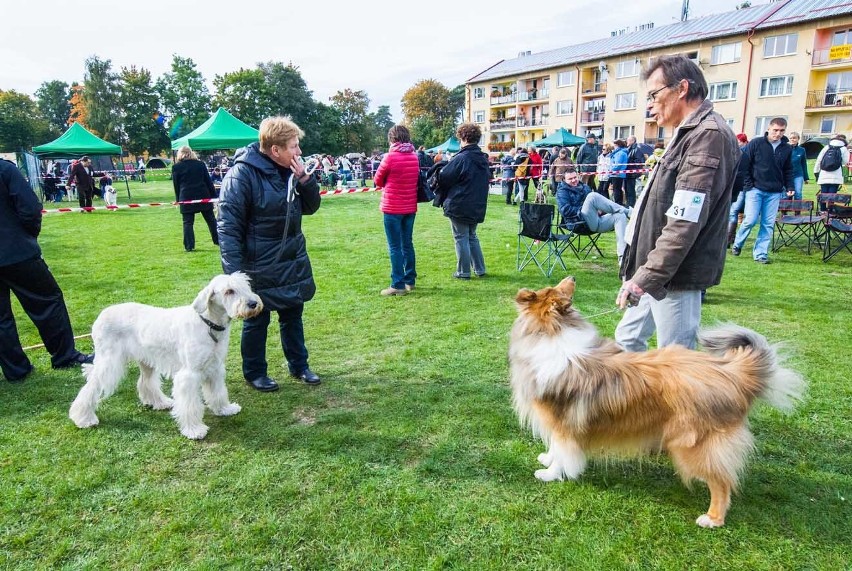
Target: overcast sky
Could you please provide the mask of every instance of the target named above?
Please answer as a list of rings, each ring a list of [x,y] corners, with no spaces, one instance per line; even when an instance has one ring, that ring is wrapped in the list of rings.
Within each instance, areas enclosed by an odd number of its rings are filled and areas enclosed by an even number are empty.
[[[0,36],[0,90],[12,89],[32,95],[42,82],[58,79],[69,83],[83,80],[85,59],[92,55],[111,60],[114,71],[133,64],[148,69],[155,79],[170,69],[173,53],[193,59],[211,91],[214,76],[254,66],[259,62],[279,61],[297,66],[316,100],[328,103],[330,95],[347,88],[366,91],[373,109],[388,104],[395,121],[402,119],[399,102],[404,92],[421,79],[435,79],[451,89],[501,60],[516,58],[519,51],[539,52],[609,36],[611,30],[652,22],[658,27],[679,21],[682,0],[645,0],[634,2],[555,1],[534,3],[520,0],[409,2],[402,0],[298,2],[219,1],[148,0],[143,2],[91,0],[39,0],[32,2],[11,1],[3,3],[3,32]],[[733,10],[738,0],[690,0],[690,18]]]

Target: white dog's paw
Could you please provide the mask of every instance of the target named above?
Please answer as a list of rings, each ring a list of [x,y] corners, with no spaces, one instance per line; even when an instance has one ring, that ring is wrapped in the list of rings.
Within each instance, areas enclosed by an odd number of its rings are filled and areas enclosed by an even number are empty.
[[[534,474],[537,479],[544,482],[559,481],[563,481],[563,476],[560,470],[556,470],[552,468],[542,469],[536,470]]]
[[[713,519],[707,514],[703,514],[696,519],[696,524],[704,528],[714,528],[723,526],[725,522],[720,522]]]
[[[232,416],[238,414],[241,410],[241,406],[236,403],[231,403],[214,412],[215,415],[220,416]]]
[[[181,428],[181,434],[189,439],[195,440],[199,440],[203,439],[207,435],[209,428],[203,424],[198,425],[186,427]]]
[[[540,453],[537,458],[539,463],[546,467],[550,467],[553,461],[553,456],[549,453]]]
[[[97,416],[93,414],[80,417],[70,416],[71,419],[78,428],[88,428],[96,426],[99,424],[99,420]]]
[[[174,405],[174,400],[170,398],[165,398],[158,401],[149,404],[153,410],[171,410]]]

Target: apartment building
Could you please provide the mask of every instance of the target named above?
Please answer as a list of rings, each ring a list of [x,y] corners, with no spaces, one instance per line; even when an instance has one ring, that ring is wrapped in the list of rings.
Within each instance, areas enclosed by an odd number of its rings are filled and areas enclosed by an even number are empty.
[[[650,23],[639,26],[634,32],[539,53],[522,52],[516,59],[501,61],[466,81],[465,118],[483,127],[483,144],[491,151],[501,151],[538,140],[562,127],[581,136],[592,132],[608,141],[633,135],[650,144],[667,141],[672,135],[646,114],[646,91],[639,75],[652,57],[680,52],[696,62],[704,72],[716,110],[725,117],[734,132],[744,132],[750,137],[763,134],[770,119],[779,116],[788,119],[788,131],[801,131],[809,153],[817,152],[830,133],[841,132],[852,137],[852,4],[847,0],[780,0],[776,2],[659,27]]]

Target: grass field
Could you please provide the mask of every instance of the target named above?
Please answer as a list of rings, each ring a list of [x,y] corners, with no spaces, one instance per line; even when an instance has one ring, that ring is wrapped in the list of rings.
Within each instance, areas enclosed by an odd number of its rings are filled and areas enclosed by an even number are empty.
[[[449,222],[432,206],[422,206],[414,228],[419,277],[414,295],[384,299],[377,292],[388,285],[389,264],[376,192],[325,198],[319,212],[303,222],[319,292],[306,306],[305,324],[311,367],[324,377],[321,387],[307,387],[288,378],[276,334],[269,337],[270,374],[283,384],[279,393],[261,394],[247,387],[240,372],[238,323],[232,331],[227,385],[243,412],[232,418],[205,417],[212,430],[202,443],[185,440],[168,414],[144,409],[135,396],[135,367],[113,397],[101,404],[99,428],[79,431],[66,414],[83,381],[79,370],[53,371],[43,349],[30,351],[37,371],[22,384],[0,383],[0,567],[7,569],[788,569],[849,570],[852,478],[852,376],[848,354],[852,290],[852,257],[840,255],[829,263],[788,248],[774,255],[772,266],[756,265],[748,254],[729,259],[722,284],[708,291],[703,322],[735,321],[787,345],[791,365],[805,375],[811,387],[803,405],[789,417],[761,405],[750,415],[758,447],[723,529],[702,530],[693,523],[709,502],[705,486],[683,487],[665,457],[591,463],[579,482],[542,484],[532,477],[542,445],[519,427],[511,407],[506,354],[517,288],[554,284],[533,268],[515,271],[517,210],[493,195],[480,233],[489,276],[465,282],[451,279],[455,261]],[[46,215],[40,240],[47,261],[63,289],[77,335],[85,333],[105,306],[131,300],[163,306],[187,305],[221,266],[200,217],[196,223],[197,251],[183,252],[180,216],[172,206]],[[611,309],[618,285],[612,233],[604,238],[605,259],[566,260],[579,285],[574,302],[587,316]],[[134,202],[169,200],[173,194],[168,180],[131,185]],[[41,342],[31,323],[15,304],[23,345]],[[591,320],[610,337],[620,316],[614,312]]]

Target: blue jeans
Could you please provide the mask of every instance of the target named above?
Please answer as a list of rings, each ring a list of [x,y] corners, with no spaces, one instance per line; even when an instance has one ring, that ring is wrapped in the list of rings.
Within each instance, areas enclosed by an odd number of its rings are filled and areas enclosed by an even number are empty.
[[[266,357],[266,343],[271,311],[265,309],[255,317],[244,320],[241,341],[241,350],[243,373],[245,378],[250,381],[267,375],[268,367]],[[294,374],[299,374],[308,368],[308,351],[305,345],[303,324],[302,319],[303,305],[278,310],[279,330],[283,350],[288,363],[289,371]]]
[[[729,212],[729,223],[736,224],[738,221],[738,214],[743,210],[744,204],[745,194],[744,190],[741,190],[737,198],[731,205]]]
[[[753,227],[759,222],[758,234],[753,247],[753,256],[755,260],[768,257],[768,251],[771,240],[778,208],[782,192],[768,192],[753,188],[746,192],[744,212],[744,218],[735,238],[734,247],[741,250]]]
[[[798,200],[802,200],[802,193],[804,182],[804,177],[803,176],[799,177],[794,177],[794,194],[793,199]]]
[[[457,265],[455,274],[457,277],[470,278],[470,269],[472,264],[475,273],[479,276],[485,275],[486,271],[484,260],[479,240],[476,232],[477,224],[469,224],[450,218],[455,243],[455,247],[457,259]]]
[[[384,214],[384,224],[391,264],[391,287],[397,289],[405,289],[405,285],[414,286],[417,275],[415,267],[415,254],[412,237],[416,213],[403,215]]]
[[[625,250],[625,231],[628,223],[627,212],[626,208],[611,201],[598,193],[594,192],[587,195],[581,208],[581,214],[590,231],[603,233],[615,230],[617,246],[617,255],[620,260]]]

